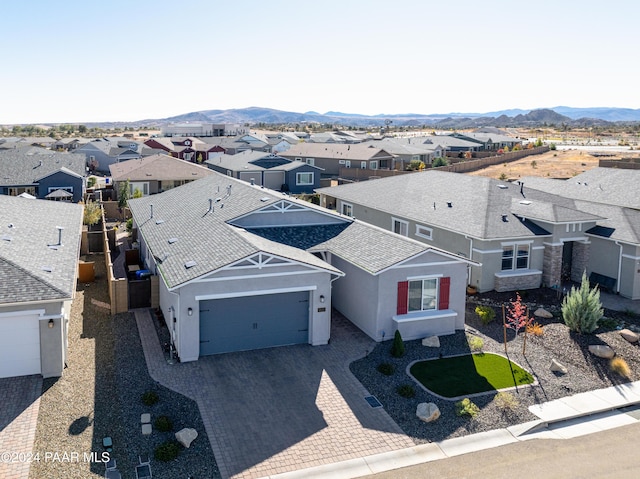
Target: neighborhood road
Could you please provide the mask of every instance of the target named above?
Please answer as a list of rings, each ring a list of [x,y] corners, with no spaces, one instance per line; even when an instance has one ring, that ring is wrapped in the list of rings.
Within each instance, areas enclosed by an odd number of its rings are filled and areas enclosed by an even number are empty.
[[[638,442],[640,438],[640,424],[634,424],[567,440],[531,440],[404,468],[389,471],[364,477],[371,479],[467,479],[476,478],[507,479],[576,479],[580,478],[607,479],[635,479],[640,477],[640,461],[637,454]]]

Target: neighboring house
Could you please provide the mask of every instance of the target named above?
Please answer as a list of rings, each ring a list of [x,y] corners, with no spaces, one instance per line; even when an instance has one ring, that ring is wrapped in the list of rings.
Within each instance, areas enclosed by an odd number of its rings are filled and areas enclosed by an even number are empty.
[[[293,145],[297,144],[301,141],[297,136],[292,133],[279,133],[271,134],[267,133],[265,135],[267,138],[273,154],[277,154],[286,151]]]
[[[517,145],[522,146],[522,139],[515,138],[502,134],[478,131],[479,132],[452,133],[451,136],[468,141],[477,143],[481,145],[481,151],[495,151],[507,147],[511,150]]]
[[[181,361],[193,361],[205,355],[293,344],[324,345],[330,340],[331,310],[334,306],[376,341],[391,339],[398,328],[407,340],[464,329],[466,271],[468,262],[463,258],[380,229],[299,200],[215,173],[206,178],[158,195],[129,201],[145,268],[160,277],[159,302],[171,334],[173,344]]]
[[[239,124],[219,124],[195,122],[184,122],[182,123],[176,123],[163,126],[161,130],[161,135],[167,137],[212,137],[233,136],[248,133],[250,129]]]
[[[108,174],[110,165],[129,160],[141,157],[141,144],[133,140],[120,137],[106,137],[91,141],[72,150],[74,154],[86,156],[86,165],[93,171],[97,171]]]
[[[313,166],[318,166],[324,170],[323,176],[330,177],[338,177],[340,168],[355,168],[371,170],[386,169],[395,169],[394,157],[388,152],[381,148],[377,148],[362,144],[337,144],[315,143],[299,143],[280,155],[291,160],[303,161]]]
[[[144,196],[160,193],[210,175],[212,173],[208,168],[163,154],[157,154],[152,156],[110,165],[110,171],[115,190],[117,195],[123,183],[129,181],[130,197],[137,189]]]
[[[152,149],[165,151],[171,156],[187,161],[194,162],[197,160],[197,146],[204,144],[200,139],[188,137],[173,137],[169,138],[152,138],[145,141],[144,145]]]
[[[412,161],[419,161],[426,165],[431,165],[434,159],[445,156],[445,150],[442,146],[422,143],[415,138],[385,138],[381,140],[373,140],[367,141],[361,144],[372,147],[382,149],[394,156],[394,164],[397,169],[405,171]]]
[[[24,147],[7,150],[0,150],[0,194],[12,196],[17,196],[24,192],[40,199],[48,199],[78,202],[83,200],[86,186],[86,168],[84,158],[79,155],[57,152],[37,147]]]
[[[59,139],[52,143],[51,148],[56,150],[65,151],[69,151],[74,150],[85,145],[91,141],[96,141],[89,138],[62,138],[64,139]]]
[[[604,251],[595,251],[594,233],[608,224],[605,215],[612,213],[601,207],[592,207],[573,199],[532,189],[526,181],[522,184],[503,182],[487,178],[437,171],[428,171],[402,176],[319,189],[321,205],[335,208],[342,213],[469,258],[481,264],[470,268],[469,283],[482,292],[491,290],[504,291],[536,288],[542,286],[561,287],[563,279],[579,279],[584,270],[605,274],[597,262],[618,259]],[[635,298],[637,276],[630,285],[620,288],[620,293]],[[627,220],[617,226],[631,236],[632,222]],[[629,249],[628,254],[635,258],[639,256],[637,249]],[[629,218],[637,218],[636,213],[627,211]]]
[[[479,151],[482,147],[481,143],[469,141],[451,136],[445,135],[428,135],[428,136],[412,138],[410,139],[412,143],[417,141],[425,145],[436,145],[441,147],[448,152],[474,152]]]
[[[37,374],[41,374],[44,378],[61,376],[64,368],[67,355],[67,342],[71,304],[75,294],[83,215],[83,209],[80,205],[0,195],[0,290],[0,378]]]
[[[257,151],[245,151],[234,155],[222,155],[207,161],[207,166],[212,170],[244,181],[275,190],[280,190],[296,194],[305,193],[311,193],[320,186],[320,177],[322,172],[320,168],[298,161],[294,161],[275,155]]]

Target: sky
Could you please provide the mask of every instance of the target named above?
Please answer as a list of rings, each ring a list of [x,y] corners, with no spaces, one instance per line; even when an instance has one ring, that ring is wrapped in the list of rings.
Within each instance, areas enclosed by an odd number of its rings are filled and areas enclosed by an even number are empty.
[[[514,108],[530,109],[559,106],[640,108],[638,47],[637,34],[640,4],[637,0],[539,0],[533,3],[508,0],[414,0],[234,1],[194,0],[33,0],[4,2],[1,9],[0,124],[33,123],[81,123],[164,118],[194,111],[256,106],[296,112],[327,111],[367,114],[489,112]]]

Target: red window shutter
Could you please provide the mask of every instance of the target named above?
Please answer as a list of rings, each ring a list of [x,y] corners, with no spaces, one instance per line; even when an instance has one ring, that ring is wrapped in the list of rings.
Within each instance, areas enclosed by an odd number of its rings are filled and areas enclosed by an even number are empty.
[[[397,315],[403,314],[407,314],[408,310],[408,281],[404,281],[402,282],[398,282],[397,310]]]
[[[439,310],[445,310],[449,308],[450,286],[450,277],[444,277],[440,279],[439,287],[440,285],[439,296]]]

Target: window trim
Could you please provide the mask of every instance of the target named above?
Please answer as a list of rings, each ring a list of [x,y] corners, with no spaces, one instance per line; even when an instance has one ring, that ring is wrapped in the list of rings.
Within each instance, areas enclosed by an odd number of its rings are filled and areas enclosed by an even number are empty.
[[[440,283],[440,276],[428,276],[430,277],[425,277],[408,280],[408,289],[407,291],[410,296],[411,290],[411,283],[421,282],[421,286],[420,303],[421,309],[411,309],[411,298],[408,296],[407,301],[407,314],[434,311],[439,311]],[[424,285],[425,281],[435,281],[435,294],[432,300],[434,304],[433,308],[424,309]]]
[[[528,270],[530,265],[531,251],[531,245],[530,241],[525,243],[502,243],[501,263],[501,267],[500,271],[517,271]],[[520,256],[518,253],[522,247],[526,247],[526,255]],[[510,256],[505,256],[506,249],[509,248],[513,251]],[[526,262],[524,266],[519,266],[518,262],[524,258]],[[509,261],[511,266],[506,269],[504,265],[505,260]]]
[[[307,186],[314,185],[314,173],[312,172],[297,172],[296,175],[296,185],[299,186]],[[302,175],[309,175],[310,177],[310,181],[308,182],[302,182],[300,179]]]
[[[422,238],[429,240],[433,240],[433,229],[423,225],[417,224],[416,223],[416,228],[415,235]],[[428,234],[422,233],[421,230],[428,230]]]
[[[350,217],[353,217],[353,205],[350,203],[346,203],[348,202],[341,201],[341,204],[340,211],[342,215]],[[345,208],[350,210],[350,214],[345,212]]]
[[[369,162],[369,168],[372,170],[378,170],[378,164],[379,164],[377,160],[374,160]]]
[[[408,237],[409,233],[409,222],[400,218],[392,217],[392,222],[391,231],[397,234]],[[396,223],[400,223],[400,231],[396,233]],[[405,230],[404,234],[402,231],[403,225]]]
[[[360,168],[362,169],[366,169],[367,167],[367,162],[365,161],[361,161],[360,164]]]
[[[314,166],[315,160],[315,158],[305,158],[305,163],[311,166]]]

